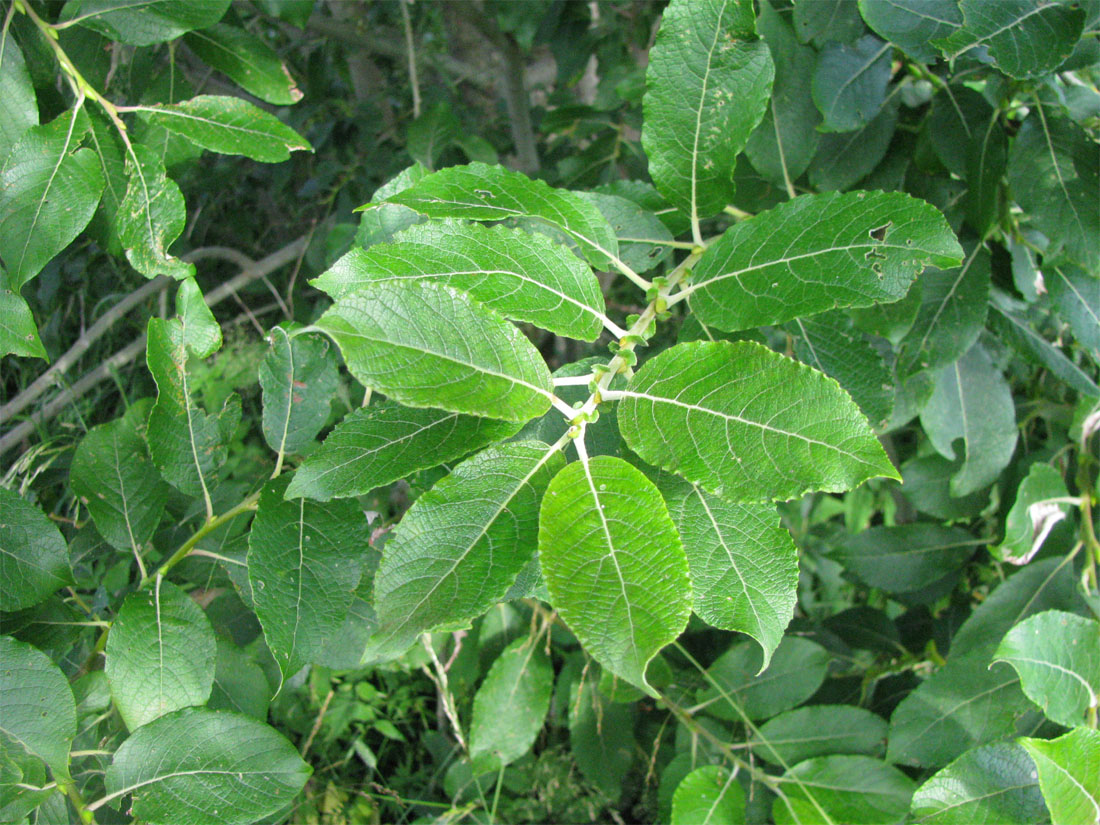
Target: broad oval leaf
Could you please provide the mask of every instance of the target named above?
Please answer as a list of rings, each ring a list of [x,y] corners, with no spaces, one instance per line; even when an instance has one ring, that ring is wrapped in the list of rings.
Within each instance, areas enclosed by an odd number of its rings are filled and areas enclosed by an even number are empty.
[[[1037,767],[1039,784],[1053,823],[1091,823],[1100,820],[1100,731],[1081,726],[1056,739],[1048,740],[1025,738],[1018,740],[1031,757]]]
[[[1046,818],[1047,812],[1036,778],[1035,766],[1020,745],[1009,743],[997,743],[968,751],[927,780],[915,792],[911,806],[911,815],[920,823],[930,825],[1031,825]]]
[[[648,157],[650,174],[661,194],[695,221],[718,214],[734,197],[733,171],[737,155],[744,147],[753,128],[760,122],[769,98],[775,69],[767,45],[755,35],[755,18],[751,0],[676,0],[664,12],[646,72],[647,92],[643,100],[644,120],[642,143]]]
[[[302,99],[303,95],[297,86],[286,65],[265,41],[238,26],[218,23],[187,34],[184,39],[189,48],[205,63],[228,76],[244,89],[269,103],[277,105],[291,105]]]
[[[823,116],[822,131],[845,132],[857,130],[874,118],[882,107],[891,73],[892,45],[868,33],[851,44],[834,41],[826,43],[820,54],[813,75],[812,86],[814,102]]]
[[[361,562],[368,545],[365,519],[355,501],[319,503],[302,498],[290,501],[284,500],[287,478],[271,480],[263,489],[248,540],[247,566],[255,610],[271,652],[279,666],[284,682],[316,657],[343,622],[361,575]]]
[[[151,317],[148,324],[147,341],[147,365],[158,387],[157,401],[150,414],[147,435],[151,457],[165,480],[185,493],[198,496],[208,492],[208,482],[227,457],[227,444],[240,420],[241,411],[239,395],[231,394],[217,416],[207,415],[196,403],[191,394],[188,368],[188,340],[196,335],[194,324],[185,325],[178,319],[165,320]]]
[[[1004,72],[1017,79],[1036,77],[1054,70],[1069,56],[1081,33],[1086,14],[1083,9],[1075,5],[1059,3],[1036,3],[1031,0],[997,0],[991,3],[984,0],[960,0],[959,6],[964,18],[963,26],[945,38],[932,42],[948,57],[953,59],[965,52],[984,45],[994,63]]]
[[[70,483],[74,492],[84,500],[100,535],[118,549],[139,553],[153,535],[163,514],[169,491],[150,459],[145,441],[137,431],[132,421],[121,418],[93,428],[82,439],[74,454],[70,471]]]
[[[132,816],[151,825],[206,825],[214,821],[224,825],[247,825],[277,812],[299,793],[312,772],[288,740],[268,725],[244,715],[190,707],[165,716],[137,730],[119,747],[105,776],[107,799],[133,794]]]
[[[888,723],[881,717],[865,709],[848,705],[812,705],[785,712],[769,720],[753,735],[751,742],[755,754],[770,763],[791,766],[806,759],[834,754],[860,754],[879,758],[884,754]]]
[[[8,285],[8,277],[6,271],[0,266],[0,357],[11,354],[23,357],[35,357],[47,359],[47,354],[41,342],[36,324],[30,307],[19,293],[18,289]]]
[[[0,610],[7,611],[21,610],[35,605],[60,588],[74,581],[70,567],[68,547],[58,528],[36,507],[26,501],[16,492],[0,486],[0,579],[3,583],[0,593]]]
[[[744,643],[735,644],[718,658],[708,669],[708,673],[715,684],[701,689],[697,698],[711,716],[730,721],[742,721],[742,712],[751,719],[764,719],[793,708],[812,696],[824,682],[831,654],[818,644],[796,636],[784,636],[765,669],[761,650],[758,646]]]
[[[971,748],[1009,737],[1014,733],[1017,718],[1031,707],[1020,689],[1019,680],[1010,668],[988,668],[988,655],[975,654],[961,657],[953,657],[900,703],[891,715],[888,743],[887,760],[895,764],[935,768],[945,765]]]
[[[795,498],[810,490],[844,491],[874,476],[899,477],[853,401],[831,378],[752,342],[715,342],[681,343],[646,362],[622,394],[617,417],[626,444],[648,462],[677,473],[717,495],[735,501]]]
[[[209,697],[214,675],[216,644],[212,627],[201,608],[180,588],[158,578],[150,588],[127,597],[111,627],[107,640],[105,669],[113,700],[128,728],[132,731],[166,714],[181,708],[204,704]]]
[[[896,301],[905,295],[915,277],[929,264],[950,266],[961,261],[962,251],[942,214],[930,205],[900,192],[851,192],[801,196],[731,227],[708,247],[693,270],[691,283],[685,290],[700,321],[728,332],[781,322],[838,307],[865,307],[875,303]]]
[[[833,822],[848,825],[892,825],[903,820],[909,809],[915,783],[895,767],[870,757],[855,755],[833,755],[810,759],[800,763],[787,772],[782,779],[783,800],[775,803],[773,814],[777,825],[828,825]]]
[[[991,280],[991,258],[981,243],[968,246],[968,253],[962,265],[950,270],[930,269],[921,276],[920,304],[916,318],[898,345],[897,361],[899,375],[908,375],[924,370],[931,371],[952,363],[965,354],[976,341],[986,321]]]
[[[180,280],[192,277],[195,273],[195,266],[168,253],[167,248],[178,238],[186,223],[186,212],[184,198],[175,182],[167,178],[163,162],[155,150],[139,144],[129,147],[126,164],[128,183],[126,193],[118,207],[115,222],[118,239],[126,251],[127,258],[135,269],[150,279],[161,273]]]
[[[521,173],[482,163],[472,163],[465,166],[450,167],[422,178],[403,190],[388,197],[386,202],[403,205],[430,218],[458,218],[477,221],[493,221],[527,217],[534,218],[564,233],[579,245],[586,259],[595,266],[606,267],[619,252],[614,231],[596,207],[575,193],[550,187],[544,181],[531,179]],[[372,209],[372,203],[360,208]]]
[[[1050,610],[1035,615],[1018,624],[1005,636],[994,655],[994,663],[1006,662],[1018,672],[1024,693],[1041,708],[1046,716],[1059,724],[1069,727],[1083,724],[1088,710],[1095,714],[1100,701],[1100,622],[1062,611]]]
[[[543,499],[539,522],[539,557],[552,603],[588,652],[608,670],[652,695],[656,693],[646,680],[646,667],[661,648],[675,640],[686,626],[692,603],[687,561],[679,537],[659,491],[640,471],[621,459],[603,456],[571,463],[554,477]]]
[[[828,549],[828,555],[868,585],[894,593],[918,590],[929,585],[966,564],[979,546],[987,542],[959,528],[927,523],[918,523],[884,527],[873,527],[854,534],[845,536]]]
[[[350,372],[361,383],[411,407],[440,407],[451,411],[521,422],[545,413],[551,404],[551,376],[541,356],[526,337],[494,311],[472,301],[466,293],[433,282],[404,280],[378,283],[339,300],[312,327],[329,335],[339,345]]]
[[[1006,518],[1004,541],[993,551],[998,558],[1017,565],[1027,563],[1041,547],[1053,527],[1069,514],[1068,493],[1060,471],[1048,464],[1037,462],[1029,468],[1027,476],[1019,485],[1014,503]]]
[[[297,453],[307,446],[326,423],[339,381],[337,366],[328,341],[314,336],[299,336],[291,338],[287,330],[280,326],[271,330],[268,337],[271,347],[260,366],[259,381],[263,395],[262,430],[268,445],[280,455]]]
[[[50,123],[30,128],[10,150],[0,172],[0,257],[5,263],[10,283],[19,288],[33,277],[86,227],[94,214],[105,184],[99,163],[92,149],[78,147],[89,126],[88,117],[80,108],[64,112]]]
[[[77,732],[77,720],[74,698],[66,677],[46,655],[30,645],[5,636],[0,636],[0,731],[28,752],[42,759],[58,777],[65,778],[69,775],[68,766],[70,745]],[[0,741],[0,752],[6,742]]]
[[[470,293],[475,299],[511,319],[530,322],[554,333],[593,342],[603,329],[604,299],[592,270],[563,246],[542,235],[503,226],[488,227],[450,222],[418,224],[403,231],[394,243],[376,244],[365,250],[356,246],[311,283],[337,299],[379,282],[412,279],[431,279]]]
[[[1059,247],[1075,262],[1094,274],[1100,271],[1100,163],[1095,150],[1095,143],[1084,129],[1069,119],[1058,115],[1055,108],[1036,103],[1035,109],[1024,121],[1014,140],[1008,163],[1008,178],[1013,196],[1033,222],[1053,243],[1047,253],[1050,258]]]
[[[203,148],[222,154],[243,155],[259,162],[279,162],[287,159],[292,151],[312,149],[308,141],[274,116],[240,98],[208,95],[201,95],[180,103],[131,107],[139,116],[148,123],[184,137]]]
[[[916,60],[927,63],[933,63],[939,55],[929,42],[947,37],[963,25],[963,16],[956,0],[859,0],[859,9],[868,26],[885,39],[890,41]]]
[[[549,708],[554,679],[554,672],[549,658],[537,639],[524,637],[510,644],[496,659],[474,697],[472,722],[470,730],[470,756],[474,761],[476,773],[497,769],[518,759],[530,749],[545,721]]]
[[[1077,267],[1065,266],[1052,266],[1045,272],[1045,280],[1058,315],[1068,323],[1077,341],[1092,351],[1095,360],[1100,361],[1100,285],[1100,278],[1093,277]]]
[[[425,469],[460,458],[489,443],[507,438],[519,430],[519,424],[465,415],[432,408],[407,408],[392,401],[352,411],[346,416],[297,470],[286,493],[288,498],[303,496],[321,501],[361,495]]]
[[[172,40],[189,31],[213,25],[223,17],[230,4],[230,0],[146,0],[136,3],[125,0],[71,0],[65,5],[61,21],[75,23],[105,35],[109,39],[136,46],[144,46]]]
[[[745,793],[735,773],[716,765],[707,765],[693,771],[680,782],[673,796],[671,814],[671,825],[738,825],[745,821],[746,804]]]
[[[253,657],[226,639],[218,639],[216,664],[211,694],[207,707],[213,710],[228,710],[246,714],[262,721],[267,719],[268,709],[272,696],[272,688],[262,668],[254,661]]]
[[[932,445],[947,459],[956,459],[954,443],[961,438],[965,445],[965,459],[961,468],[951,479],[950,490],[953,496],[967,495],[993,483],[1011,460],[1018,439],[1015,406],[1009,384],[980,343],[975,343],[963,357],[940,372],[931,397],[921,412],[921,424]]]
[[[10,27],[6,27],[0,35],[0,158],[6,157],[11,148],[30,128],[39,125],[38,105],[33,85],[22,53],[12,34]]]
[[[538,542],[539,506],[549,482],[564,462],[559,451],[539,442],[517,442],[492,447],[463,462],[413,504],[386,545],[374,581],[374,605],[379,629],[368,645],[367,658],[378,659],[401,655],[424,631],[466,623],[503,598],[523,567],[532,558]]]
[[[781,525],[773,505],[762,503],[736,504],[714,496],[693,485],[687,493],[669,500],[669,509],[681,535],[691,575],[694,612],[708,624],[726,630],[743,632],[757,639],[764,651],[764,668],[781,640],[796,603],[798,578],[798,553],[789,533]]]

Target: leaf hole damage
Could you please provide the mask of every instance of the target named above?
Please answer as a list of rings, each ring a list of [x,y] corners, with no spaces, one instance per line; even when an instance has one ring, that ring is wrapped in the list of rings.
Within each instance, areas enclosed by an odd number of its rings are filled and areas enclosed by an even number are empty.
[[[886,233],[888,229],[892,226],[892,221],[888,221],[888,222],[879,227],[869,230],[869,235],[871,239],[880,242],[885,241]]]

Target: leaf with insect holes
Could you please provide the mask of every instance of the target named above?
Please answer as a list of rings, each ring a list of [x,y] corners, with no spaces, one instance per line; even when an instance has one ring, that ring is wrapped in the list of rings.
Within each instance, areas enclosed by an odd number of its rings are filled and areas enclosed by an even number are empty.
[[[770,96],[775,69],[767,45],[755,35],[755,17],[751,0],[674,0],[665,11],[650,54],[646,78],[647,92],[643,99],[644,119],[642,143],[649,161],[649,170],[658,190],[676,207],[697,220],[712,217],[734,199],[733,171],[736,159],[763,114]]]
[[[900,192],[851,192],[801,196],[731,227],[703,253],[693,271],[687,291],[692,309],[704,323],[728,332],[777,323],[839,307],[864,307],[903,298],[914,278],[929,264],[950,266],[959,262],[963,253],[944,217],[934,207]]]

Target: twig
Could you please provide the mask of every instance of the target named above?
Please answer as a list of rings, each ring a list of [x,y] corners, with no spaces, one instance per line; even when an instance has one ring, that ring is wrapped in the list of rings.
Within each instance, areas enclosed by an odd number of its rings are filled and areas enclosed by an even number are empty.
[[[419,118],[421,113],[421,101],[412,28],[408,6],[411,0],[400,0],[399,4],[402,17],[406,48],[410,83],[412,89],[413,115],[414,119]]]
[[[306,756],[320,728],[334,694],[334,688],[330,688],[324,700],[308,736],[302,748],[301,753],[302,759]]]
[[[0,437],[0,455],[14,446],[32,433],[38,425],[50,420],[70,404],[92,388],[110,377],[112,371],[129,363],[145,351],[145,335],[142,334],[127,346],[108,358],[69,387],[64,389],[28,418]],[[209,306],[216,305],[255,280],[296,259],[307,242],[307,236],[303,236],[268,256],[243,268],[241,273],[208,293],[204,298]],[[193,255],[229,257],[225,247],[209,247],[194,251]],[[247,256],[235,250],[228,250],[241,259],[251,261]],[[26,403],[21,403],[19,409],[25,407]],[[19,401],[18,395],[11,403]]]

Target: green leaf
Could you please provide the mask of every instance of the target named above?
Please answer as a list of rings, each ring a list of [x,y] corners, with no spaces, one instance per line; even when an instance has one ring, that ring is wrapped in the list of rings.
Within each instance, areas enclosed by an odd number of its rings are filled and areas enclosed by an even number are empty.
[[[15,492],[0,486],[0,580],[5,584],[0,590],[0,610],[7,611],[19,610],[35,605],[60,588],[74,582],[69,560],[68,547],[58,528],[38,509]]]
[[[644,123],[641,142],[649,160],[649,172],[657,188],[673,205],[691,216],[693,221],[708,218],[721,211],[734,198],[733,171],[738,153],[743,149],[754,127],[760,122],[769,99],[775,71],[767,45],[756,37],[753,7],[749,0],[675,0],[663,13],[661,25],[650,53],[646,76],[647,92],[643,99]]]
[[[276,105],[292,105],[303,97],[286,65],[266,42],[240,27],[218,23],[210,27],[185,35],[185,43],[205,63],[226,75],[247,91],[263,100]]]
[[[399,235],[396,243],[376,244],[367,250],[355,247],[311,283],[337,300],[378,283],[406,280],[429,279],[467,292],[476,300],[511,319],[531,322],[554,333],[593,342],[603,330],[604,301],[598,282],[589,267],[569,251],[544,236],[504,226],[486,227],[453,221],[445,223],[426,223],[408,228]]]
[[[812,77],[813,100],[824,118],[819,130],[830,132],[848,132],[858,129],[873,119],[882,107],[891,73],[892,46],[869,33],[851,44],[828,42],[822,50]]]
[[[368,647],[367,658],[378,659],[401,655],[424,631],[465,624],[502,600],[523,567],[534,555],[538,541],[539,507],[548,483],[564,462],[559,451],[539,442],[517,442],[492,447],[457,465],[452,472],[414,503],[387,544],[374,581],[374,601],[379,628]]]
[[[28,129],[7,155],[0,176],[0,253],[8,271],[8,282],[13,288],[20,287],[32,278],[85,228],[93,215],[104,187],[104,181],[97,158],[91,149],[76,149],[90,125],[87,117],[79,108],[66,111],[49,123]]]
[[[438,407],[452,411],[522,422],[545,412],[551,405],[551,378],[543,359],[525,336],[496,312],[473,301],[466,293],[429,281],[402,280],[374,283],[368,288],[342,298],[319,319],[313,328],[328,334],[337,343],[353,376],[366,386],[382,392],[394,400],[414,407]]]
[[[796,335],[795,354],[800,360],[834,378],[848,392],[875,429],[882,429],[889,421],[894,402],[893,378],[881,354],[857,332],[847,314],[839,311],[831,311],[805,319],[797,319],[786,326],[788,331]]]
[[[283,326],[272,328],[268,337],[271,347],[259,368],[259,381],[263,395],[262,429],[268,445],[280,455],[298,453],[311,443],[327,421],[339,381],[336,363],[327,340],[316,336],[299,336],[292,338]]]
[[[950,60],[978,46],[985,46],[994,63],[1007,74],[1018,79],[1038,77],[1054,70],[1069,56],[1081,34],[1085,16],[1084,11],[1074,5],[1059,3],[1036,4],[1030,0],[1001,0],[991,3],[980,0],[960,0],[959,6],[964,18],[963,27],[942,40],[932,41]]]
[[[995,113],[978,131],[967,145],[966,176],[969,185],[964,203],[967,222],[981,237],[987,236],[996,226],[1003,210],[1003,193],[1002,180],[1006,172],[1008,152],[1008,136],[999,119],[999,113]]]
[[[1094,717],[1100,702],[1100,658],[1096,655],[1100,647],[1100,622],[1062,611],[1050,610],[1032,616],[1014,627],[1003,639],[994,655],[994,663],[1007,662],[1018,672],[1024,693],[1041,708],[1048,718],[1067,727],[1084,724],[1086,712],[1090,709]]]
[[[279,162],[287,159],[292,151],[312,149],[308,141],[274,116],[239,98],[219,96],[201,95],[180,103],[131,107],[145,122],[179,135],[208,150],[224,154],[239,154],[260,162]]]
[[[1064,558],[1052,558],[1034,563],[1014,574],[979,605],[956,633],[952,641],[951,651],[954,656],[973,655],[981,657],[988,663],[1000,641],[1014,625],[1028,617],[1044,610],[1054,609],[1070,611],[1083,609],[1083,605],[1076,593],[1072,565],[1066,565]]]
[[[1019,485],[1014,503],[1006,519],[1004,541],[993,551],[998,558],[1014,564],[1025,564],[1035,555],[1056,523],[1065,518],[1069,512],[1069,502],[1051,500],[1068,498],[1068,492],[1060,472],[1048,464],[1037,462],[1030,467],[1027,476]]]
[[[462,132],[462,126],[447,103],[442,101],[431,107],[407,127],[406,148],[413,160],[430,170],[435,169],[437,161],[442,152],[458,139]]]
[[[997,743],[968,751],[923,783],[914,794],[910,813],[920,823],[930,825],[1027,825],[1046,820],[1046,809],[1036,780],[1034,766],[1023,749],[1012,743]]]
[[[534,218],[565,234],[579,244],[585,258],[595,266],[606,267],[618,252],[614,231],[595,207],[575,193],[550,187],[542,181],[530,179],[520,173],[481,163],[472,163],[465,166],[450,167],[422,178],[403,190],[387,196],[386,202],[403,205],[430,218],[457,218],[476,221],[494,221],[525,217]],[[360,209],[372,208],[368,204]]]
[[[765,669],[761,648],[755,645],[738,643],[721,655],[708,669],[708,675],[722,688],[711,686],[700,689],[697,701],[705,706],[709,714],[724,720],[742,721],[738,708],[750,719],[765,719],[797,706],[813,695],[824,681],[831,654],[818,644],[796,636],[784,636]]]
[[[263,490],[249,536],[247,563],[255,610],[269,648],[278,665],[284,682],[316,657],[343,622],[361,575],[360,561],[366,541],[364,517],[354,501],[318,503],[304,499],[284,501],[287,479],[270,480]]]
[[[1031,756],[1038,771],[1039,784],[1053,823],[1089,823],[1100,820],[1100,731],[1083,727],[1079,727],[1056,739],[1048,740],[1024,738],[1017,741]]]
[[[1053,258],[1056,249],[1061,248],[1068,257],[1095,275],[1100,272],[1100,162],[1095,151],[1095,143],[1082,128],[1067,118],[1056,116],[1053,109],[1037,102],[1034,110],[1024,121],[1014,141],[1008,162],[1008,178],[1012,194],[1036,227],[1051,239],[1052,245],[1046,256]],[[1041,8],[1054,9],[1069,7],[1051,5]]]
[[[800,41],[804,43],[811,43],[819,49],[825,46],[831,41],[850,42],[861,35],[864,29],[856,3],[851,0],[797,0],[794,5],[793,20],[794,28]]]
[[[950,172],[965,179],[968,171],[967,157],[970,145],[977,140],[996,116],[994,109],[979,92],[961,84],[951,84],[945,86],[933,96],[925,131],[936,156]]]
[[[116,548],[140,554],[145,544],[151,539],[161,520],[169,492],[152,462],[145,442],[131,421],[121,418],[92,428],[77,446],[70,471],[70,482],[73,492],[84,500],[100,535]]]
[[[7,272],[0,266],[0,358],[10,353],[23,357],[36,357],[49,360],[47,354],[41,342],[31,309],[19,293],[19,287],[9,283]]]
[[[10,27],[4,27],[0,35],[0,158],[4,157],[29,129],[39,125],[39,119],[36,95],[21,51],[12,34]]]
[[[619,427],[627,444],[647,462],[675,472],[719,496],[736,501],[795,498],[810,490],[844,491],[873,476],[898,477],[856,406],[832,379],[754,343],[718,341],[679,344],[647,361],[623,393],[618,412]]]
[[[918,62],[933,63],[938,56],[937,51],[929,45],[931,41],[947,37],[962,26],[963,16],[956,0],[859,0],[859,8],[867,25],[879,35],[897,46]]]
[[[549,709],[554,675],[550,660],[538,641],[528,636],[509,644],[494,662],[473,700],[473,719],[470,731],[470,753],[477,773],[496,769],[515,761],[530,749],[543,725]]]
[[[898,118],[898,108],[896,104],[887,103],[877,116],[860,129],[843,133],[829,133],[822,135],[808,169],[809,180],[817,190],[844,190],[851,187],[871,172],[882,160],[894,136]]]
[[[105,35],[109,39],[136,46],[144,46],[172,40],[189,31],[214,25],[223,17],[231,0],[71,0],[64,7],[61,17],[63,22],[71,21]]]
[[[1014,733],[1017,718],[1025,713],[1030,706],[1020,689],[1019,679],[1009,668],[988,668],[989,656],[980,651],[960,658],[955,655],[941,668],[902,701],[891,716],[886,759],[891,763],[934,768],[947,764],[971,748],[1009,737]]]
[[[321,501],[364,494],[422,470],[460,458],[489,443],[507,438],[520,428],[517,424],[463,415],[436,409],[409,409],[391,401],[350,412],[297,470],[286,494],[288,498],[303,496]]]
[[[635,723],[631,705],[610,702],[597,690],[598,679],[590,674],[578,684],[572,684],[569,696],[569,734],[571,754],[585,778],[597,787],[611,800],[617,800],[622,796],[623,783],[635,760],[636,742],[633,733]]]
[[[920,511],[945,521],[954,521],[976,517],[990,501],[987,489],[964,497],[957,498],[950,495],[949,486],[951,477],[957,473],[962,464],[961,460],[949,461],[937,454],[911,458],[902,465],[903,495]]]
[[[266,724],[236,713],[210,711],[204,708],[189,708],[165,716],[136,731],[119,747],[105,776],[107,799],[133,794],[132,816],[151,825],[205,825],[214,821],[226,825],[247,825],[277,812],[300,792],[312,771],[284,737]]]
[[[207,706],[212,710],[230,710],[250,716],[262,721],[266,720],[272,692],[271,687],[263,670],[248,654],[226,639],[218,639],[216,664],[211,694]]]
[[[194,278],[188,278],[181,283],[177,291],[175,305],[178,318],[182,327],[184,344],[188,352],[198,358],[207,358],[219,349],[222,344],[221,330]]]
[[[696,769],[686,776],[677,787],[672,800],[671,825],[737,825],[744,822],[746,806],[745,793],[735,774],[720,766],[708,765]]]
[[[670,512],[682,538],[691,576],[694,612],[707,623],[722,629],[746,633],[758,641],[764,652],[763,666],[767,666],[793,613],[798,581],[798,553],[789,533],[781,525],[773,505],[759,503],[735,504],[711,495],[693,485],[685,494],[668,498]]]
[[[985,543],[962,529],[929,523],[921,523],[884,527],[873,527],[843,538],[829,549],[829,556],[870,586],[896,593],[917,590],[929,585],[966,564],[979,546]]]
[[[77,732],[77,720],[74,699],[66,677],[48,657],[30,645],[0,635],[0,735],[0,753],[7,754],[10,739],[27,752],[41,758],[46,763],[57,778],[67,778],[70,745]],[[5,572],[4,581],[9,581]]]
[[[673,240],[673,235],[657,215],[634,201],[622,196],[593,191],[576,193],[596,206],[612,227],[617,236],[621,259],[638,273],[643,273],[658,266],[668,257],[669,247],[659,243]],[[648,240],[655,242],[642,242]]]
[[[962,252],[943,216],[934,207],[901,193],[857,192],[802,196],[733,226],[708,247],[693,270],[691,285],[686,288],[693,309],[703,323],[728,332],[780,322],[838,307],[859,307],[902,299],[913,280],[929,262],[946,267],[961,260]]]
[[[776,825],[816,825],[820,823],[844,823],[848,825],[890,825],[902,821],[909,809],[915,783],[895,767],[870,757],[855,755],[834,755],[814,758],[800,763],[786,773],[782,780],[783,804],[775,803],[774,814]]]
[[[773,764],[794,765],[806,759],[834,754],[861,754],[880,758],[884,752],[887,730],[887,721],[866,709],[846,705],[814,705],[800,708],[780,714],[761,726],[751,741],[755,755]]]
[[[553,478],[543,500],[539,522],[539,556],[552,604],[590,654],[609,671],[655,696],[645,677],[646,667],[661,648],[675,640],[686,626],[692,604],[687,561],[679,537],[659,491],[640,471],[617,457],[597,457],[568,465]]]
[[[1100,389],[1092,378],[1039,333],[1029,323],[1028,318],[1019,311],[1015,302],[999,293],[995,293],[989,317],[989,327],[1026,360],[1048,370],[1079,393],[1095,397],[1100,396]],[[1052,283],[1056,279],[1061,280],[1059,275],[1048,276]],[[1100,305],[1100,285],[1097,290],[1098,307]]]
[[[22,746],[5,733],[0,732],[0,820],[7,822],[27,822],[26,816],[46,800],[61,793],[47,778],[46,767],[42,760],[26,751]],[[40,811],[39,818],[44,820],[45,813]]]
[[[1059,316],[1069,324],[1074,336],[1080,344],[1088,348],[1096,361],[1100,362],[1100,309],[1100,278],[1092,277],[1078,268],[1070,266],[1054,266],[1047,269],[1045,276],[1050,295]]]
[[[805,172],[814,154],[819,138],[817,128],[822,117],[814,104],[810,85],[804,81],[813,74],[817,58],[815,50],[799,43],[790,25],[773,8],[769,0],[761,0],[757,29],[768,45],[775,68],[775,77],[770,101],[760,125],[752,132],[745,146],[745,153],[755,170],[776,186],[782,186],[797,179]]]
[[[125,195],[118,207],[116,218],[116,229],[118,240],[126,251],[127,258],[135,269],[150,279],[161,273],[180,280],[192,277],[195,273],[195,266],[168,253],[167,249],[179,236],[186,224],[186,210],[183,196],[175,182],[167,178],[163,163],[154,150],[139,144],[130,147],[126,165],[128,184]]]
[[[187,366],[189,337],[193,342],[198,332],[206,328],[203,324],[191,323],[185,327],[181,320],[151,318],[148,323],[147,342],[147,363],[158,389],[157,401],[150,414],[147,435],[151,457],[165,480],[186,494],[199,496],[208,492],[208,482],[227,457],[227,444],[240,421],[241,409],[239,396],[231,393],[218,416],[210,416],[200,409],[192,397]]]
[[[962,496],[990,485],[1011,460],[1018,437],[1013,398],[1007,382],[980,344],[975,344],[962,358],[940,372],[932,396],[921,412],[921,423],[931,443],[941,455],[949,459],[956,458],[953,442],[960,437],[965,441],[965,460],[961,469],[951,480],[951,495]]]
[[[118,236],[119,209],[128,187],[126,171],[126,152],[115,125],[104,115],[93,109],[88,112],[90,127],[86,139],[98,162],[105,184],[98,207],[86,231],[104,249],[114,256],[122,256],[124,251]],[[165,154],[162,147],[160,155]]]
[[[119,611],[107,639],[105,670],[114,703],[127,727],[132,731],[170,712],[186,707],[205,704],[210,695],[214,672],[216,645],[213,629],[201,608],[180,588],[159,578],[150,588],[128,596]]]
[[[972,347],[985,323],[991,279],[991,263],[989,254],[980,243],[969,248],[962,266],[950,270],[930,269],[921,276],[921,304],[910,330],[898,345],[898,368],[901,375],[910,375],[922,370],[934,370],[953,363]]]

